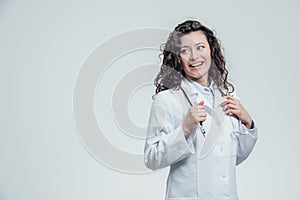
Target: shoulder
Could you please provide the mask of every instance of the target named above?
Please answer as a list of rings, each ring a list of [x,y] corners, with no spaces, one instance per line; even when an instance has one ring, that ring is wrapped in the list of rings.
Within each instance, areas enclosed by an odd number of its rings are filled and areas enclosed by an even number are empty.
[[[153,100],[153,105],[161,105],[167,107],[172,107],[178,104],[179,102],[178,94],[179,90],[180,89],[170,89],[162,91],[157,94],[153,96],[154,102]]]
[[[153,96],[154,102],[161,102],[169,100],[175,97],[176,93],[175,95],[176,92],[175,89],[167,89],[169,90],[165,90],[158,93]]]

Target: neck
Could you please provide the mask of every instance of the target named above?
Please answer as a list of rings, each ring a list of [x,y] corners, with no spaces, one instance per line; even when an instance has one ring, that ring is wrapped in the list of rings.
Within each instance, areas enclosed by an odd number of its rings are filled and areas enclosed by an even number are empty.
[[[210,82],[209,81],[208,76],[204,77],[202,77],[196,80],[193,81],[195,81],[204,87],[209,87],[210,86]]]

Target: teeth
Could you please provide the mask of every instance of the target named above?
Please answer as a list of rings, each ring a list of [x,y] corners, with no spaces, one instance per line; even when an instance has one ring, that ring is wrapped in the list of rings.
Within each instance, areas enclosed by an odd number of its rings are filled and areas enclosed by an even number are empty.
[[[198,63],[193,64],[189,65],[193,67],[197,67],[203,64],[204,62],[203,61]]]

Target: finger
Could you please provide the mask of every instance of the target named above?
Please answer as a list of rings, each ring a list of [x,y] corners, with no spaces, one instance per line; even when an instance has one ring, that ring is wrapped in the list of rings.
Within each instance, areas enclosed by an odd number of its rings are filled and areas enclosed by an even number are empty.
[[[234,115],[239,116],[240,114],[240,110],[236,109],[231,109],[224,112],[226,113],[224,114],[229,115]]]
[[[221,103],[221,106],[224,107],[227,104],[229,103],[235,104],[235,100],[234,99],[229,98],[230,96],[225,96],[226,99],[225,99],[226,100]],[[228,97],[228,98],[227,98]]]
[[[203,116],[207,116],[207,114],[205,110],[204,110],[200,112],[200,115]]]
[[[232,110],[224,113],[227,115],[233,117],[237,119],[241,119],[240,118],[236,113],[236,111]]]
[[[195,105],[197,106],[190,107],[190,111],[197,111],[205,109],[204,108],[204,106],[203,106]]]
[[[199,122],[204,122],[206,119],[206,117],[201,117],[199,120]]]
[[[228,109],[238,109],[239,107],[239,106],[235,104],[230,103],[225,106],[224,107]]]
[[[206,120],[206,116],[202,116],[197,118],[197,122],[202,122]]]
[[[234,97],[230,95],[226,95],[225,98],[228,99],[232,99]]]
[[[202,110],[206,110],[205,109],[204,105],[197,105],[196,107],[198,111]]]
[[[204,100],[200,101],[198,104],[199,106],[203,106],[204,104]]]
[[[232,99],[228,99],[226,100],[224,105],[229,104],[229,103],[236,104],[236,102]]]
[[[223,107],[226,105],[227,101],[226,99],[225,101],[224,101],[220,104],[222,108]]]
[[[204,106],[197,105],[197,110],[199,111],[204,109]]]
[[[239,109],[239,106],[238,105],[230,104],[232,103],[228,104],[223,107],[223,111],[226,112],[228,110],[235,109]]]
[[[226,100],[228,103],[232,103],[236,105],[241,105],[241,102],[237,99],[235,97],[229,96],[228,97]]]
[[[205,110],[195,113],[196,116],[207,116],[207,112],[206,114]]]
[[[227,99],[225,100],[231,100],[236,101],[237,99],[235,97],[228,95],[224,97]]]
[[[226,106],[224,106],[223,109],[224,113],[225,112],[229,110],[231,109]]]
[[[234,110],[230,109],[224,111],[226,115],[231,115]]]
[[[194,116],[193,118],[195,122],[205,121],[206,119],[206,115],[202,115],[200,116]]]

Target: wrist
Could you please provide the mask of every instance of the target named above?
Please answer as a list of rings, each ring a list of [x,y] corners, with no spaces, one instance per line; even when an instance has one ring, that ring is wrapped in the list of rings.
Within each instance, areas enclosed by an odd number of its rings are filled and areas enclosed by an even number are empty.
[[[252,119],[251,121],[249,121],[245,123],[242,123],[249,129],[253,129],[254,128],[254,124]]]
[[[188,129],[183,126],[182,125],[182,130],[185,137],[189,137],[188,136],[190,132]]]

